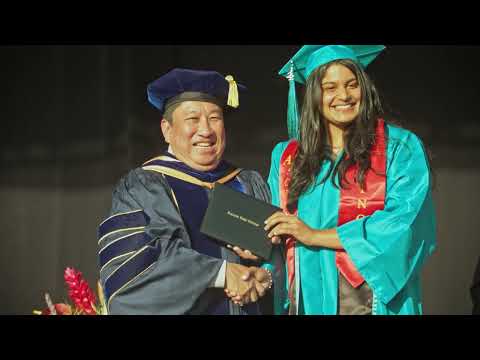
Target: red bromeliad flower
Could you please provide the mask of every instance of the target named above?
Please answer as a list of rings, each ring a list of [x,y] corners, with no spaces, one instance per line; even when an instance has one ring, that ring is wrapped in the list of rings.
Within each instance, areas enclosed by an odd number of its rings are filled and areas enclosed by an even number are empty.
[[[64,277],[65,281],[68,286],[69,290],[68,294],[78,309],[89,315],[96,315],[96,310],[94,306],[96,299],[95,295],[91,289],[86,281],[82,278],[82,273],[72,268],[67,267],[64,273]]]

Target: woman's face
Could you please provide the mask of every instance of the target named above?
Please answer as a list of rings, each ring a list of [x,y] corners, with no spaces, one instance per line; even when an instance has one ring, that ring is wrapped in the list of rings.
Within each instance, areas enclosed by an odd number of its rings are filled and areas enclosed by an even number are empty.
[[[323,94],[321,108],[323,116],[328,122],[341,126],[350,123],[356,119],[358,115],[362,98],[361,89],[357,79],[353,72],[345,66],[340,64],[332,64],[327,70],[321,84]]]

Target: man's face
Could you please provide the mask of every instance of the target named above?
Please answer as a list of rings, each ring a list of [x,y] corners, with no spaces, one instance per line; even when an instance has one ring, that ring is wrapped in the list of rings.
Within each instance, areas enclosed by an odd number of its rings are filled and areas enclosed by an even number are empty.
[[[322,112],[324,117],[328,122],[339,125],[344,125],[349,123],[356,119],[359,114],[359,110],[362,98],[361,89],[357,79],[353,72],[342,64],[332,64],[327,70],[321,84],[323,97],[322,100]]]
[[[215,104],[207,102],[195,101],[184,101],[173,111],[171,124],[166,119],[162,119],[161,126],[165,140],[171,147],[177,158],[192,168],[201,171],[209,171],[215,169],[221,160],[226,146],[226,138],[222,108]]]

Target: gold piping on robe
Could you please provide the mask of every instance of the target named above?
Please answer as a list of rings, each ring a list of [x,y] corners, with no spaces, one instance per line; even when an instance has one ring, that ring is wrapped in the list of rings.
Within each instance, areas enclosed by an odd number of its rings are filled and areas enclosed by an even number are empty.
[[[210,189],[210,190],[214,188],[215,183],[223,184],[231,180],[237,176],[243,169],[236,169],[231,173],[220,179],[215,182],[205,182],[198,179],[194,177],[177,170],[162,166],[154,165],[144,166],[143,169],[156,172],[179,179],[183,181],[191,183],[195,185]]]

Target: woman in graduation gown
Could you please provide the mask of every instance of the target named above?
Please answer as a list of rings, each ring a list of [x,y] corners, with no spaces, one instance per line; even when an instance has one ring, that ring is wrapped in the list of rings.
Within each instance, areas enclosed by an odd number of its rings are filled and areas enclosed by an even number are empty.
[[[273,150],[268,181],[271,190],[273,203],[283,208],[284,212],[276,213],[266,221],[266,229],[272,241],[283,248],[287,276],[274,281],[275,305],[276,313],[325,315],[346,314],[401,315],[422,313],[421,282],[421,270],[436,246],[435,216],[431,190],[431,176],[428,159],[422,141],[413,133],[382,120],[382,107],[376,89],[364,69],[386,48],[374,45],[309,45],[303,47],[279,72],[290,81],[288,128],[291,141],[280,142]],[[295,82],[306,85],[301,115],[297,116]],[[280,272],[270,264],[263,264],[275,274]]]

